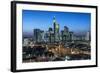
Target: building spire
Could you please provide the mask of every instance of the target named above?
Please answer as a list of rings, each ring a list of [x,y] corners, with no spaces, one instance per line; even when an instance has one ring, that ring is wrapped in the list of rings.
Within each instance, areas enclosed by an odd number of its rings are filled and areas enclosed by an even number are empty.
[[[53,21],[55,24],[56,20],[55,15],[53,18]]]

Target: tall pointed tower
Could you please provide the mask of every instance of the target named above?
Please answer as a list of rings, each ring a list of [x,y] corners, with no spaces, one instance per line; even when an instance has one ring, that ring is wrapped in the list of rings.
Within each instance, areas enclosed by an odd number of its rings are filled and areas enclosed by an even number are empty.
[[[54,31],[54,40],[55,42],[59,42],[59,25],[56,21],[55,15],[53,18]]]

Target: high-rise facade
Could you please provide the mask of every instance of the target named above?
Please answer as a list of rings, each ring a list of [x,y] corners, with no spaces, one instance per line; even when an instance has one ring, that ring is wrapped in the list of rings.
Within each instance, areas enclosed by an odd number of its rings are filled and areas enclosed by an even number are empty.
[[[49,41],[50,43],[54,43],[54,33],[52,28],[50,26],[49,31]]]
[[[56,21],[55,16],[53,19],[54,31],[54,40],[55,42],[59,42],[60,38],[59,33],[59,25]]]
[[[73,32],[69,32],[69,35],[70,41],[74,40],[74,37]]]
[[[73,36],[73,32],[70,32],[68,27],[66,26],[64,26],[64,28],[61,32],[60,29],[59,25],[56,21],[56,19],[57,18],[53,17],[53,29],[52,27],[48,27],[50,28],[46,31],[43,31],[39,29],[34,29],[33,31],[34,35],[33,33],[34,39],[33,37],[35,43],[36,42],[45,42],[54,43],[58,43],[62,41],[63,42],[72,41],[74,39]]]
[[[48,31],[44,31],[44,42],[49,42],[49,32]]]
[[[39,29],[34,29],[33,32],[34,38],[33,36],[34,42],[38,43],[36,42],[42,42],[43,35],[43,31]]]

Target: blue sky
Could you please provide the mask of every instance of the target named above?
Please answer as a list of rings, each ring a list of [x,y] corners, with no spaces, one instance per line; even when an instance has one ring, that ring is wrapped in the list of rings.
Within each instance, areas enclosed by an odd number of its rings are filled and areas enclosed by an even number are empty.
[[[53,29],[53,17],[55,16],[57,22],[60,26],[60,30],[63,30],[65,25],[66,26],[68,27],[70,31],[76,32],[83,31],[81,32],[88,31],[90,30],[91,20],[91,14],[89,13],[83,13],[69,12],[58,12],[46,11],[42,11],[28,10],[23,10],[22,13],[23,30],[23,32],[32,33],[33,31],[33,29],[38,28],[42,30],[46,30],[44,31],[48,30],[49,27],[52,27]]]

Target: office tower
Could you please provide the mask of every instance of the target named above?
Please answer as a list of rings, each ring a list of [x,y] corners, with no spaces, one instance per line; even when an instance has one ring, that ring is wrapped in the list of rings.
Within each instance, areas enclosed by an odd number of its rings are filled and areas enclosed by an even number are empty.
[[[70,40],[70,35],[69,30],[67,26],[64,26],[63,37],[64,41],[66,42]]]
[[[61,39],[63,43],[65,39],[64,36],[64,32],[65,31],[61,30],[61,36],[62,38]]]
[[[34,38],[34,42],[39,43],[37,42],[41,42],[42,38],[42,31],[39,29],[35,29],[33,30],[34,34],[33,32],[34,35],[33,40]]]
[[[69,32],[69,35],[70,41],[74,40],[74,37],[73,32]]]
[[[43,42],[44,42],[44,36],[45,34],[43,30],[41,30],[40,33],[41,38],[40,41]]]
[[[49,28],[49,42],[52,43],[54,42],[54,33],[52,28]]]
[[[55,42],[59,42],[59,25],[56,21],[55,16],[53,19],[54,31],[54,40]]]
[[[66,26],[64,26],[64,32],[69,32],[69,28]]]
[[[44,34],[44,41],[45,43],[49,42],[49,31],[45,31]]]

